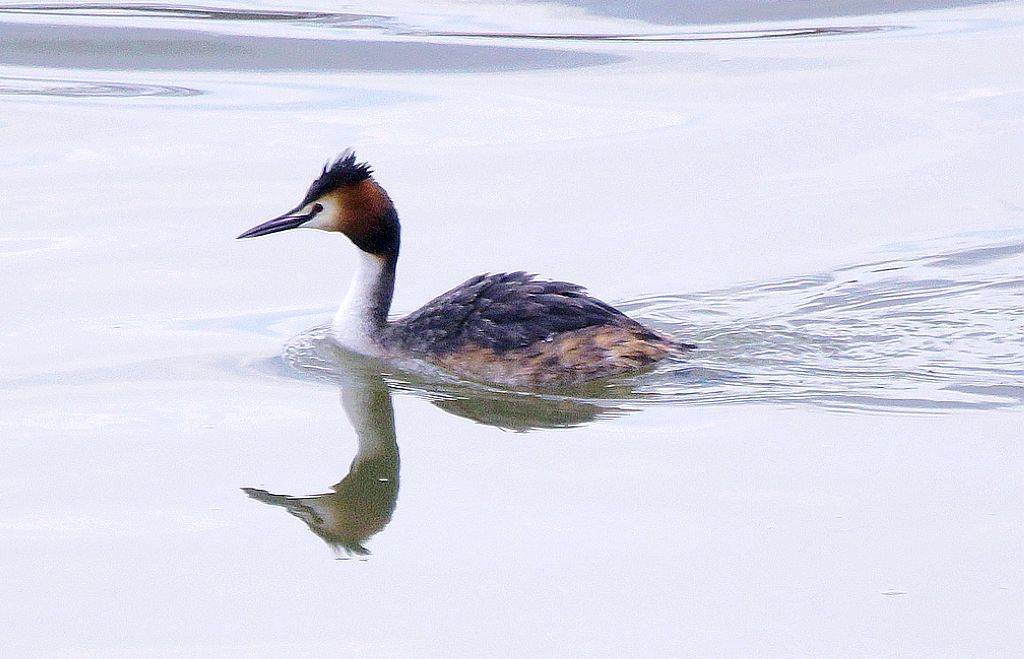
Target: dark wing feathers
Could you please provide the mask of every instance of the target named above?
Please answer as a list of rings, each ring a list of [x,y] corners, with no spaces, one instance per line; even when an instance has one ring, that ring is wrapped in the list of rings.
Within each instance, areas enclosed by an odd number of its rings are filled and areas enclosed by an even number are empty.
[[[409,351],[420,354],[453,352],[471,346],[491,349],[499,353],[523,347],[548,338],[555,334],[593,326],[609,324],[642,329],[640,325],[609,305],[589,296],[581,286],[567,282],[538,280],[523,271],[476,276],[428,303],[422,308],[391,324],[392,340],[400,342]]]

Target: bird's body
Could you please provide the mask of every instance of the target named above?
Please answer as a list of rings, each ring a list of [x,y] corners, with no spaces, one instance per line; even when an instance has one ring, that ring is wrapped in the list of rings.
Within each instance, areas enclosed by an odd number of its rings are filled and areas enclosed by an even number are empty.
[[[331,327],[338,343],[352,351],[392,361],[421,360],[465,378],[514,387],[546,387],[572,385],[642,370],[673,354],[680,354],[693,347],[645,326],[607,304],[588,295],[581,286],[565,282],[540,280],[523,272],[478,275],[427,303],[420,309],[394,321],[387,319],[394,288],[400,236],[397,212],[386,193],[371,177],[369,165],[357,163],[350,151],[328,166],[313,184],[300,206],[283,216],[250,229],[239,237],[254,236],[302,226],[344,232],[362,252],[360,265]]]
[[[383,344],[397,353],[411,355],[468,378],[510,386],[540,386],[575,384],[640,369],[656,362],[678,347],[668,338],[650,330],[606,304],[586,294],[580,286],[564,282],[539,280],[523,272],[475,276],[414,312],[387,325],[382,332]]]

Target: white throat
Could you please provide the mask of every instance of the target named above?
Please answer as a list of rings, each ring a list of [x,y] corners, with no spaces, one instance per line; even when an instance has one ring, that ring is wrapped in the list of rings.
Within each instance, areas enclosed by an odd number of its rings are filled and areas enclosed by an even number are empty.
[[[333,319],[332,330],[335,340],[344,347],[358,353],[371,356],[381,356],[382,351],[375,337],[379,329],[381,305],[389,306],[393,279],[393,272],[389,275],[387,271],[387,260],[383,257],[359,251],[359,262],[347,293]],[[387,299],[381,299],[385,294]]]

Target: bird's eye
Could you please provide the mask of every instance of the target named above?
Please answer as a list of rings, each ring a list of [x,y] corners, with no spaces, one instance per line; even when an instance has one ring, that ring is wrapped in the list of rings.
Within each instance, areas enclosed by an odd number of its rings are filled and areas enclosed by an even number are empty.
[[[313,214],[317,214],[323,211],[324,207],[323,205],[319,203],[315,203],[312,207],[312,212]]]

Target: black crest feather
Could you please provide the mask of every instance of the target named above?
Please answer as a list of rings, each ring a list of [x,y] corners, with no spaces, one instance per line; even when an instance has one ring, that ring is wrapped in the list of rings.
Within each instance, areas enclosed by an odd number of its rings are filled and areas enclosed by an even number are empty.
[[[354,185],[370,178],[372,174],[372,167],[366,162],[357,162],[355,152],[351,149],[346,149],[342,154],[325,165],[321,174],[311,185],[302,202],[302,206],[339,187]]]

